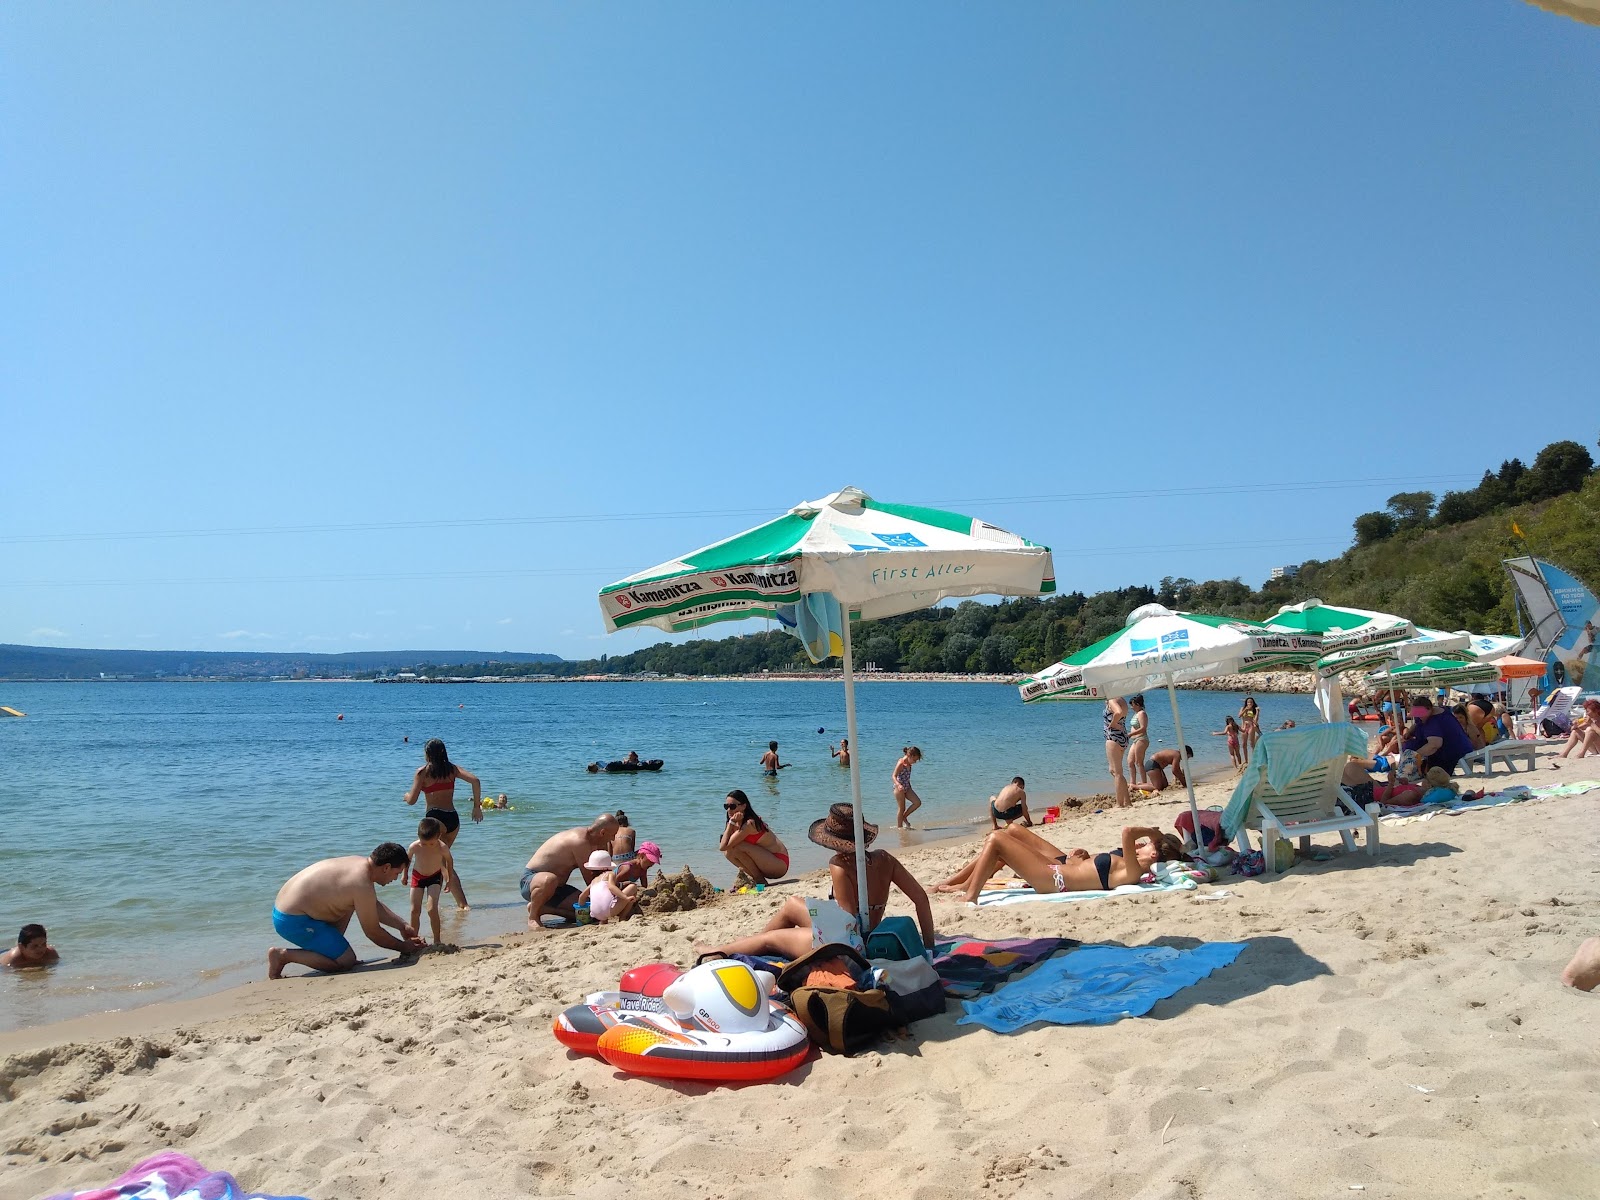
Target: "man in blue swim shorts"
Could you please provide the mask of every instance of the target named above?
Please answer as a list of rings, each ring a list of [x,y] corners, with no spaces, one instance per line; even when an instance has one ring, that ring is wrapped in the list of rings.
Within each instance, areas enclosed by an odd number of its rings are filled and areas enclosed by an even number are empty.
[[[300,871],[282,886],[274,902],[273,921],[275,931],[297,949],[269,948],[267,956],[270,980],[281,978],[285,964],[296,963],[322,972],[341,972],[353,968],[360,960],[344,935],[352,916],[357,917],[365,936],[377,946],[406,955],[424,948],[414,928],[377,900],[375,887],[388,885],[403,874],[410,862],[405,848],[388,841],[378,846],[368,857],[352,856],[323,860]],[[385,931],[384,925],[400,933],[398,939]]]

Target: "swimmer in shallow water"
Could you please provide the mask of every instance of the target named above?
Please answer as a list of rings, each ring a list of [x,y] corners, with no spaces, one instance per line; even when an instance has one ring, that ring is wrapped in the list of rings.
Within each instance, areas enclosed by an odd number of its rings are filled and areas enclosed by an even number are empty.
[[[59,961],[59,955],[55,948],[49,944],[46,928],[39,924],[27,924],[20,929],[16,946],[0,955],[0,966],[16,969],[36,968],[51,965]]]

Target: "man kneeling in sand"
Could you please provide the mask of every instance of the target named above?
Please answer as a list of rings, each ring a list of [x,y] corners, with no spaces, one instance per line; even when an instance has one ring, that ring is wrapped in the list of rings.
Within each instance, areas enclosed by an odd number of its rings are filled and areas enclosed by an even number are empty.
[[[1164,749],[1155,752],[1145,764],[1149,790],[1156,793],[1164,791],[1169,785],[1167,771],[1171,771],[1177,785],[1184,786],[1187,782],[1182,763],[1183,757],[1192,758],[1193,753],[1192,748],[1186,745],[1182,756],[1176,749]]]
[[[603,872],[587,870],[586,864],[593,850],[609,850],[619,828],[615,815],[604,813],[587,827],[576,827],[554,835],[542,844],[526,864],[520,884],[521,895],[528,903],[528,925],[530,929],[542,929],[541,918],[545,915],[557,915],[568,921],[575,920],[574,904],[581,891],[567,882],[574,871],[580,871],[586,885]]]
[[[349,856],[323,860],[300,871],[283,885],[274,901],[273,922],[276,932],[299,949],[268,948],[269,979],[281,979],[285,964],[296,963],[322,972],[342,972],[355,966],[360,961],[344,935],[353,914],[357,917],[367,938],[378,946],[404,955],[415,953],[424,947],[415,929],[377,900],[375,886],[388,886],[405,871],[410,862],[405,848],[390,841],[377,846],[368,857]],[[401,934],[398,939],[384,931],[385,925]]]

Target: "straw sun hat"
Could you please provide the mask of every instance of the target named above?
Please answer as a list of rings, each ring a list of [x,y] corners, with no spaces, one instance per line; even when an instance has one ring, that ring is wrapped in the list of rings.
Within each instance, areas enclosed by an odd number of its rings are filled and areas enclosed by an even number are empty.
[[[854,829],[854,812],[852,804],[839,803],[831,806],[827,817],[818,820],[809,825],[808,839],[819,845],[837,852],[853,852],[856,848]],[[863,823],[864,843],[870,846],[878,834],[878,826],[870,823]]]

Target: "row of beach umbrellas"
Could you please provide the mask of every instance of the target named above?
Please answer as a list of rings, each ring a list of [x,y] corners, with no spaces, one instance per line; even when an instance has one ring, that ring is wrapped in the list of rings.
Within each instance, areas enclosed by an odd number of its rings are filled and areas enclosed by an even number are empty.
[[[851,486],[817,500],[803,503],[770,521],[602,588],[599,600],[607,632],[643,625],[680,633],[722,621],[761,617],[777,621],[799,637],[813,661],[842,658],[848,737],[858,751],[850,620],[886,617],[922,609],[954,596],[1044,596],[1056,591],[1051,550],[981,520],[937,509],[880,501]],[[1103,702],[1107,697],[1163,687],[1168,692],[1180,754],[1184,743],[1176,684],[1221,675],[1301,666],[1319,671],[1318,706],[1329,721],[1345,717],[1336,679],[1341,671],[1378,669],[1373,679],[1415,688],[1484,682],[1501,677],[1494,660],[1515,653],[1517,639],[1420,629],[1403,617],[1309,601],[1284,608],[1268,623],[1144,606],[1131,614],[1124,628],[1023,681],[1022,701]],[[857,752],[850,761],[855,820],[858,897],[866,904],[864,821]],[[1185,771],[1189,807],[1199,829],[1193,785]]]

